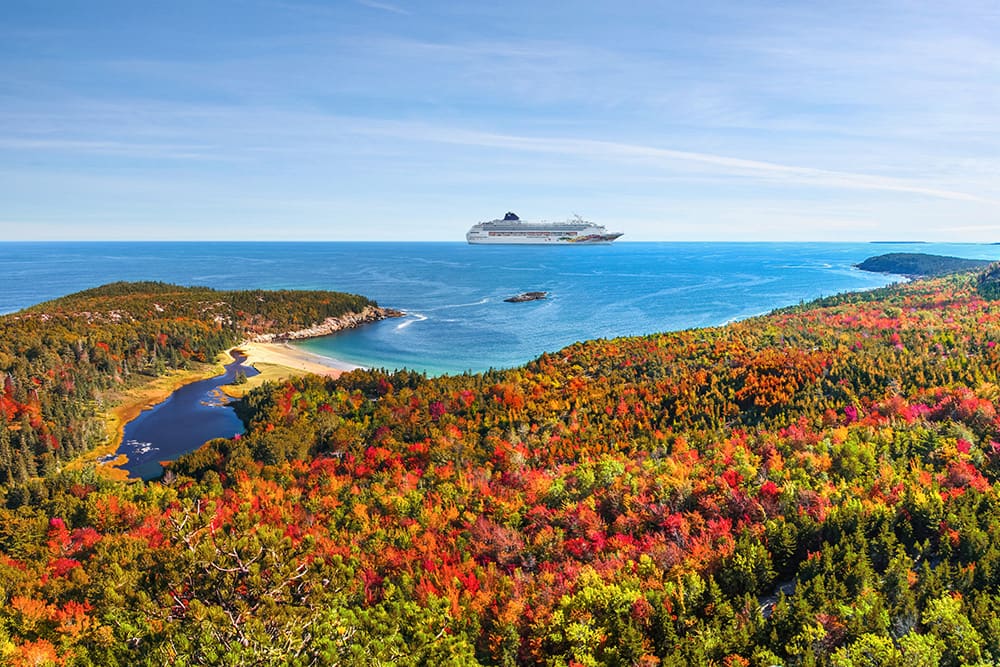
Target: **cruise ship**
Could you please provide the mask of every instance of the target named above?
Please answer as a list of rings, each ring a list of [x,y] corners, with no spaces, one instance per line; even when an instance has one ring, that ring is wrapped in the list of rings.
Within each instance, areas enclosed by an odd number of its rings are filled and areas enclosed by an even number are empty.
[[[509,212],[503,218],[475,224],[468,232],[466,237],[469,244],[607,244],[622,236],[622,232],[608,232],[604,226],[585,221],[578,216],[572,221],[549,223],[523,223],[516,214]]]

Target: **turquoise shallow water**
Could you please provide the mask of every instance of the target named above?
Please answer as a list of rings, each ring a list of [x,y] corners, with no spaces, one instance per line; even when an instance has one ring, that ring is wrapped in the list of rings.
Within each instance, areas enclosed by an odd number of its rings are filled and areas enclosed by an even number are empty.
[[[158,280],[223,288],[291,288],[340,290],[363,294],[408,313],[407,317],[299,344],[308,350],[353,364],[393,368],[408,367],[432,373],[474,371],[517,365],[578,340],[716,325],[824,295],[885,285],[895,278],[853,270],[852,265],[874,254],[909,251],[993,259],[1000,257],[999,246],[966,244],[770,243],[625,243],[587,247],[471,246],[461,243],[0,243],[0,312],[10,312],[53,297],[116,280]],[[517,304],[504,303],[502,299],[530,289],[550,292],[548,300]]]

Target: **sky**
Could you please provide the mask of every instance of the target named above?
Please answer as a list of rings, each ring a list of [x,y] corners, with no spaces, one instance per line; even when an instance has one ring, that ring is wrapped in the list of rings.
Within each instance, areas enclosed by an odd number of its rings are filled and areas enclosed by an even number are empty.
[[[527,220],[563,220],[576,214],[626,234],[621,241],[1000,241],[1000,2],[991,1],[628,1],[244,0],[147,2],[4,0],[0,20],[0,240],[463,240],[469,225],[514,211]]]

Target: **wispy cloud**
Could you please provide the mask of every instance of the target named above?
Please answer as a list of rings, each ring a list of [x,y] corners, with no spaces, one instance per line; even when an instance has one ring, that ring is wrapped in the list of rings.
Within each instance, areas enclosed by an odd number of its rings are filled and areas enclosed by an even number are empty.
[[[399,157],[403,169],[419,155],[440,161],[442,153],[405,147],[411,143],[487,150],[493,161],[500,155],[546,154],[578,166],[582,161],[594,168],[613,162],[632,166],[631,175],[645,171],[649,178],[666,172],[752,182],[763,181],[778,185],[889,192],[1000,206],[996,189],[985,176],[998,169],[994,162],[979,160],[952,166],[961,173],[977,172],[985,175],[970,182],[981,186],[978,190],[956,188],[926,179],[821,168],[781,161],[594,138],[518,134],[473,130],[463,126],[355,117],[261,108],[252,113],[224,107],[149,106],[145,108],[124,104],[97,106],[93,116],[62,117],[55,115],[48,117],[49,126],[33,126],[31,135],[0,137],[0,150],[83,153],[178,160],[256,160],[263,154],[312,155],[330,159],[345,149],[376,155],[387,150]],[[360,137],[384,137],[402,142],[394,146],[378,148]],[[150,128],[160,128],[154,135],[185,137],[188,142],[148,141]],[[135,117],[139,109],[147,117],[130,132],[126,119]],[[89,130],[92,136],[80,135],[81,129]]]
[[[410,15],[411,12],[396,5],[375,0],[356,0],[359,4],[367,7],[393,13],[404,15]]]
[[[599,140],[506,135],[466,131],[453,128],[411,127],[406,129],[386,126],[380,129],[370,128],[368,132],[389,132],[411,139],[531,152],[548,153],[596,159],[626,160],[661,167],[676,166],[677,162],[694,163],[711,167],[722,173],[737,176],[765,178],[825,187],[910,193],[947,200],[968,201],[1000,205],[997,200],[974,194],[901,179],[868,174],[836,171],[707,153],[674,150],[650,146]]]
[[[201,145],[177,145],[140,143],[117,141],[99,141],[66,139],[0,138],[0,150],[9,150],[39,152],[54,152],[87,153],[97,155],[122,156],[156,159],[187,160],[218,160],[223,159],[211,146]]]

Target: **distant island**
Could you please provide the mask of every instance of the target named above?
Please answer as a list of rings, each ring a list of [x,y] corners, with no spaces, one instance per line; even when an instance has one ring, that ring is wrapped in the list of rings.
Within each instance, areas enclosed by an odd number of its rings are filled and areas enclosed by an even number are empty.
[[[924,277],[939,276],[984,268],[990,264],[990,260],[971,259],[920,253],[889,253],[868,258],[855,267],[865,271],[903,275],[909,277]]]

